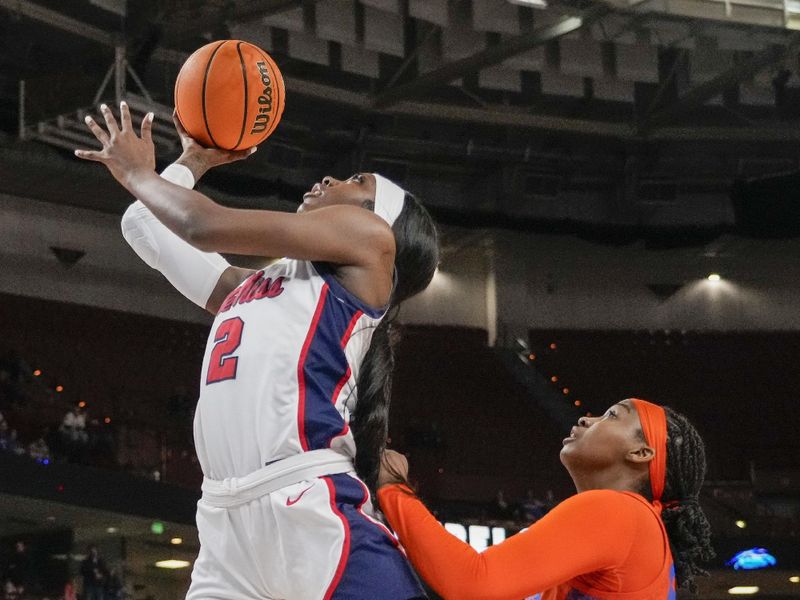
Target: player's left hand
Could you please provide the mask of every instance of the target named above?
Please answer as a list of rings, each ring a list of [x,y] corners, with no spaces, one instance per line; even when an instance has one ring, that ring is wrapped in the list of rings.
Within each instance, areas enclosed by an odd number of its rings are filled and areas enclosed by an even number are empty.
[[[118,124],[110,108],[106,104],[101,105],[101,112],[105,120],[106,130],[89,115],[85,119],[87,126],[102,145],[102,149],[97,151],[80,149],[75,150],[75,155],[80,158],[103,163],[118,182],[127,188],[132,177],[145,172],[153,172],[155,168],[155,152],[152,136],[153,113],[149,113],[142,119],[140,137],[133,129],[129,106],[123,101],[120,105],[121,128]]]
[[[407,458],[404,455],[392,450],[386,449],[382,454],[378,480],[378,488],[387,485],[398,483],[408,484],[408,478],[409,466]]]

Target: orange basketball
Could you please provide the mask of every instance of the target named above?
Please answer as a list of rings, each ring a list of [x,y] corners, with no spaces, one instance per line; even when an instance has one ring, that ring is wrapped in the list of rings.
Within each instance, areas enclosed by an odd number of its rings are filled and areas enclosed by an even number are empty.
[[[175,85],[175,104],[179,120],[190,135],[204,146],[235,150],[256,146],[272,134],[281,118],[285,103],[285,88],[280,70],[268,54],[253,44],[237,40],[224,40],[210,43],[195,51],[182,66]]]

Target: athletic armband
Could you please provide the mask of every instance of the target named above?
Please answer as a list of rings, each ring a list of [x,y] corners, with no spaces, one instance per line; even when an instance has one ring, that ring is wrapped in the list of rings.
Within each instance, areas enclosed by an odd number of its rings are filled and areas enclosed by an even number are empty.
[[[123,236],[139,257],[149,266],[161,272],[180,293],[200,307],[204,309],[222,274],[230,265],[220,254],[204,252],[192,246],[163,225],[141,201],[137,200],[126,210],[121,223]],[[163,178],[177,185],[190,189],[194,186],[194,178],[190,170],[182,165],[172,164],[161,174]]]

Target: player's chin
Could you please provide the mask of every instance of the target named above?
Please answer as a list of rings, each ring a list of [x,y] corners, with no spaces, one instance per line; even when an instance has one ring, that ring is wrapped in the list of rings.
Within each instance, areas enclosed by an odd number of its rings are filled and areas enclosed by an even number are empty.
[[[565,440],[559,453],[563,463],[564,457],[571,457],[575,455],[581,451],[576,447],[576,439],[568,442]]]

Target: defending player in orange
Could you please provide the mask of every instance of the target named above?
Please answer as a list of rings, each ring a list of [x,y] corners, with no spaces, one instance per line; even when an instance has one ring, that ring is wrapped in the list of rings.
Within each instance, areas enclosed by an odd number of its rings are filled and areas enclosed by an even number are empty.
[[[565,441],[560,456],[578,491],[525,531],[481,553],[447,532],[406,485],[408,465],[404,456],[388,450],[384,455],[378,495],[381,507],[419,573],[445,600],[606,600],[675,600],[676,584],[694,589],[693,576],[705,573],[698,564],[711,558],[710,527],[697,499],[706,471],[704,444],[694,427],[680,413],[636,398],[616,404],[598,418],[583,417]]]

